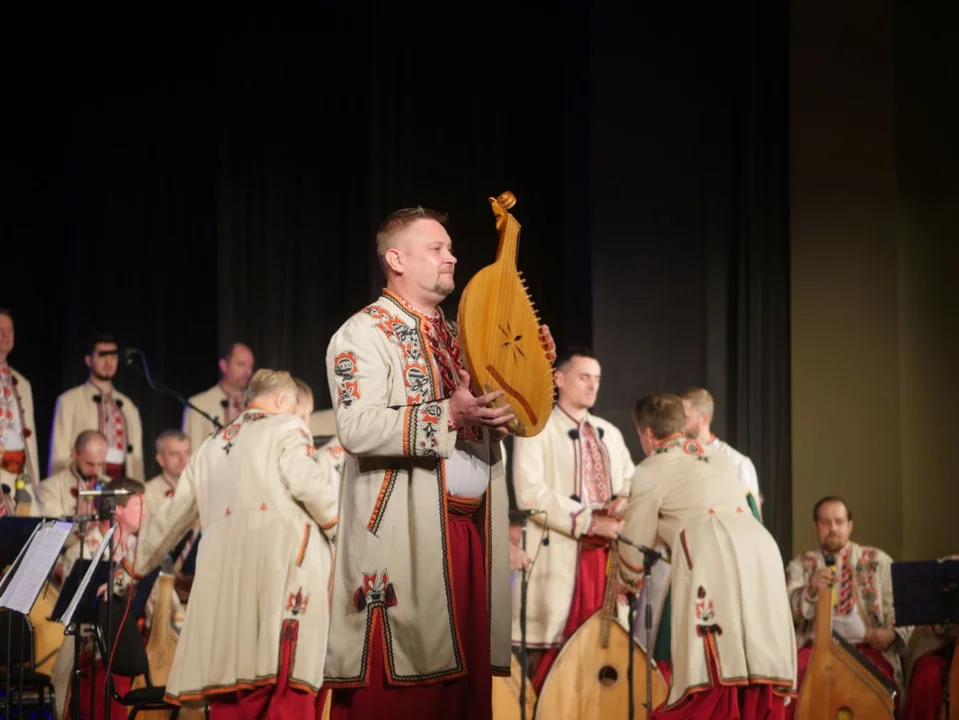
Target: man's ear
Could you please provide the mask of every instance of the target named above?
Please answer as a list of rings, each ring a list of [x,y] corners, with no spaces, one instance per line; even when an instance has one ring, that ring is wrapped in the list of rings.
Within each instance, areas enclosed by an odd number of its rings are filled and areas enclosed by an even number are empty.
[[[389,248],[384,255],[384,263],[396,274],[402,274],[405,270],[405,259],[402,252],[397,248]]]

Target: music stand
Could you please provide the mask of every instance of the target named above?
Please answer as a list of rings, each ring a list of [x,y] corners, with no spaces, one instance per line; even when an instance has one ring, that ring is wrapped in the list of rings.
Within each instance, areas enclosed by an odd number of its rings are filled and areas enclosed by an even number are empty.
[[[72,528],[72,523],[40,518],[4,518],[0,525],[0,537],[10,538],[12,542],[4,542],[0,554],[3,566],[9,563],[12,555],[17,552],[10,568],[0,581],[0,606],[8,611],[7,623],[5,708],[7,717],[11,716],[12,700],[11,688],[12,668],[11,645],[13,611],[25,616],[29,616]],[[23,642],[20,646],[18,697],[21,717],[23,697]]]
[[[949,638],[955,623],[959,618],[959,560],[942,560],[894,562],[892,567],[893,600],[896,627],[942,625],[945,630],[945,636]],[[951,649],[947,656],[947,668],[944,674],[943,697],[945,708],[945,717],[949,718],[950,710],[949,678],[952,655]]]
[[[73,714],[79,715],[79,692],[81,671],[79,666],[80,650],[80,624],[93,624],[96,620],[96,588],[105,583],[110,587],[111,574],[110,561],[102,561],[103,555],[112,539],[116,526],[112,526],[108,531],[90,560],[80,557],[74,563],[69,574],[64,582],[52,613],[53,619],[65,626],[65,634],[74,636],[73,661]],[[95,682],[96,662],[91,664],[91,716],[95,716]],[[90,593],[91,585],[95,592]]]

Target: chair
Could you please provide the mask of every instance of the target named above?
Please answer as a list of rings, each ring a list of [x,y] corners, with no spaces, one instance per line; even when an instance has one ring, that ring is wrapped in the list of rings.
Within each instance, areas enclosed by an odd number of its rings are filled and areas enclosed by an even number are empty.
[[[48,704],[53,714],[54,687],[49,675],[35,671],[34,642],[33,628],[27,617],[18,612],[13,612],[12,616],[8,615],[11,611],[5,609],[0,611],[0,650],[5,660],[8,637],[8,618],[11,622],[9,638],[11,668],[4,667],[0,672],[0,687],[5,691],[8,671],[10,673],[11,699],[15,698],[18,705],[22,706],[24,691],[29,690],[37,693],[39,710],[43,711]],[[21,685],[21,657],[23,668]],[[21,707],[19,717],[23,716]]]
[[[117,691],[115,685],[111,683],[113,698],[120,703],[131,708],[130,720],[143,710],[171,710],[170,720],[174,720],[179,716],[180,707],[164,701],[165,686],[154,686],[150,678],[148,658],[143,640],[132,617],[128,616],[122,626],[118,627],[126,609],[126,601],[114,599],[112,610],[113,634],[117,648],[112,660],[111,673],[132,679],[142,675],[146,681],[146,687],[134,689],[121,696]],[[107,641],[106,633],[108,602],[100,601],[97,610],[96,635],[104,669],[109,661],[113,643]]]

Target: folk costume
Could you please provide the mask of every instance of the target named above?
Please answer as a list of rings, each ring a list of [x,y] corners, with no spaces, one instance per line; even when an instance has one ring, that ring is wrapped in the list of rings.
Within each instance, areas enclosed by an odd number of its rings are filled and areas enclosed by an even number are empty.
[[[304,422],[292,414],[273,414],[252,406],[196,450],[178,481],[176,491],[148,521],[142,532],[135,570],[138,578],[156,566],[198,518],[202,532],[197,558],[195,579],[166,689],[166,700],[185,706],[211,705],[211,715],[246,717],[285,713],[297,716],[314,714],[323,673],[329,615],[329,588],[337,499],[317,464],[312,439]]]
[[[656,719],[696,720],[715,717],[783,718],[785,697],[795,692],[796,666],[795,639],[780,554],[774,539],[747,507],[734,465],[722,454],[704,454],[699,444],[676,434],[637,466],[622,535],[638,544],[655,548],[658,539],[669,549],[671,562],[671,689],[666,705],[653,713]],[[643,570],[643,555],[636,549],[620,542],[622,581],[635,590]]]
[[[867,657],[898,689],[897,704],[901,703],[904,690],[902,658],[905,657],[912,629],[894,626],[893,596],[891,567],[893,562],[890,556],[878,549],[849,542],[844,549],[835,554],[837,582],[835,586],[832,629]],[[806,592],[812,575],[826,566],[823,550],[818,549],[795,557],[787,566],[787,585],[796,631],[798,654],[798,680],[800,684],[811,654],[817,600],[809,598]],[[896,636],[894,641],[885,651],[881,652],[862,641],[868,631],[883,628],[894,630]]]
[[[227,393],[219,383],[210,388],[189,398],[189,402],[219,422],[221,427],[225,427],[232,422],[243,410],[243,393]],[[205,440],[216,432],[217,428],[210,420],[188,406],[184,410],[182,418],[181,429],[188,437],[191,444],[191,451],[195,452]]]
[[[712,434],[711,441],[705,444],[705,451],[719,452],[724,454],[730,458],[737,470],[740,483],[747,496],[747,500],[754,515],[762,520],[760,497],[760,489],[756,469],[750,458],[735,449],[726,442]]]
[[[608,503],[615,498],[628,496],[635,466],[621,433],[614,425],[592,414],[579,423],[556,405],[542,433],[532,437],[513,439],[513,482],[517,506],[521,509],[546,511],[544,515],[532,515],[533,529],[527,531],[528,556],[538,558],[528,579],[527,598],[527,647],[548,649],[537,669],[534,687],[538,690],[559,650],[574,631],[602,606],[606,582],[608,542],[590,533],[595,518],[603,514]],[[516,586],[513,604],[512,643],[520,644],[519,590]],[[545,536],[540,530],[543,525],[549,528],[549,543],[541,544]],[[627,614],[624,606],[621,610],[623,626],[627,627]]]
[[[378,300],[347,320],[332,338],[327,353],[328,378],[336,415],[337,438],[347,453],[340,496],[342,529],[338,540],[326,681],[333,689],[332,715],[334,719],[386,716],[397,718],[490,718],[492,674],[510,675],[508,505],[500,444],[481,427],[456,428],[448,410],[462,363],[454,325],[441,313],[431,319],[387,289]]]
[[[916,628],[912,638],[913,661],[909,678],[908,692],[902,708],[901,720],[939,720],[943,707],[944,687],[949,681],[950,662],[953,656],[956,640],[954,628],[951,635],[946,635],[942,627],[925,626]],[[959,699],[951,698],[949,704],[954,705]]]
[[[57,399],[50,442],[49,475],[54,475],[67,467],[71,461],[71,450],[79,434],[86,430],[99,430],[107,440],[106,474],[111,478],[124,474],[128,477],[142,482],[144,478],[144,468],[141,419],[139,411],[130,398],[115,389],[105,393],[88,381],[61,394]]]
[[[0,365],[0,482],[9,494],[4,498],[0,498],[0,516],[14,514],[19,501],[35,501],[36,491],[40,481],[33,403],[32,388],[28,380],[3,361]]]

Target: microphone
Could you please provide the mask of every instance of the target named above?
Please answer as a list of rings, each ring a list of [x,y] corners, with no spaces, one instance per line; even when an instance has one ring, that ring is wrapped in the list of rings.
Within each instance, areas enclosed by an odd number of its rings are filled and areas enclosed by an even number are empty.
[[[618,540],[640,551],[645,556],[654,562],[662,559],[662,554],[643,545],[638,544],[621,535],[617,535],[617,540]]]
[[[126,489],[103,488],[103,489],[82,490],[78,492],[80,497],[113,497],[126,496],[134,494],[132,490]]]
[[[835,556],[830,553],[826,553],[824,556],[826,567],[830,569],[832,574],[833,580],[831,594],[832,592],[832,603],[833,607],[838,607],[838,586],[835,580],[837,564]]]

